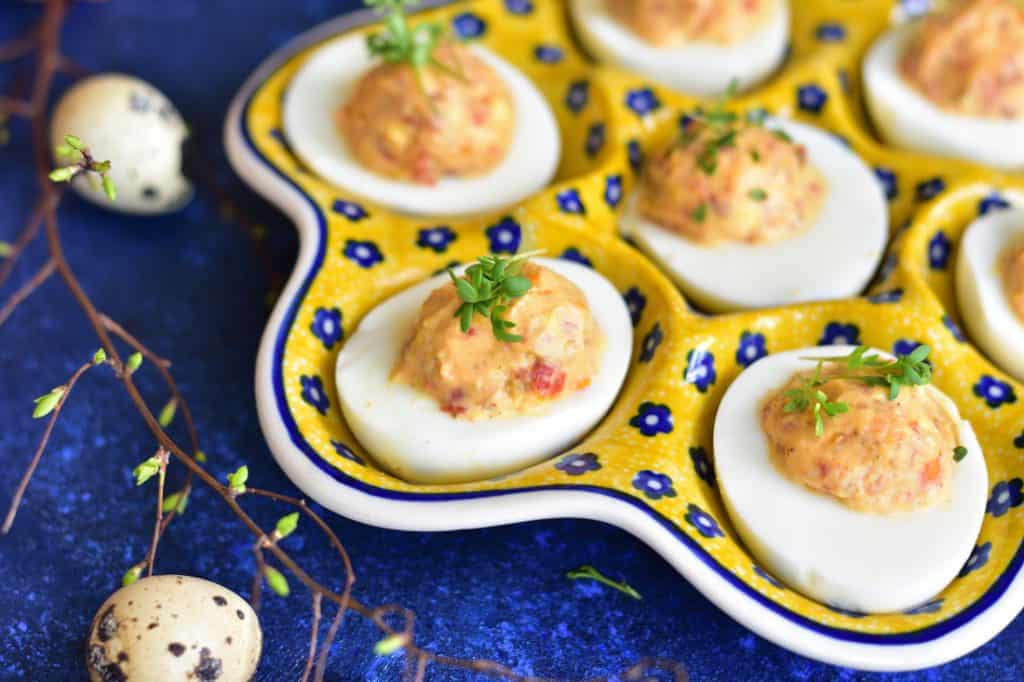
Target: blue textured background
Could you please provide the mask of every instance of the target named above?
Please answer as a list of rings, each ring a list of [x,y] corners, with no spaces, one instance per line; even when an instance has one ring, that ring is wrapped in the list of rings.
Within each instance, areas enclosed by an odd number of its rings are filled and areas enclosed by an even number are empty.
[[[584,521],[539,522],[489,530],[428,535],[385,531],[332,517],[332,525],[350,549],[358,576],[357,595],[370,603],[398,602],[418,611],[420,644],[454,655],[495,657],[524,673],[577,677],[609,674],[648,654],[684,661],[695,680],[793,679],[1016,680],[1024,678],[1024,617],[974,654],[938,669],[905,676],[864,676],[797,657],[753,635],[721,613],[651,551],[620,530]],[[258,429],[252,393],[253,360],[265,319],[268,279],[238,225],[224,219],[216,200],[204,191],[181,215],[156,219],[122,218],[69,198],[60,214],[67,255],[98,305],[174,363],[175,376],[194,410],[212,470],[221,474],[247,462],[255,485],[297,494],[272,460]],[[73,680],[84,678],[82,646],[89,620],[125,569],[142,556],[150,530],[151,496],[133,487],[129,469],[152,453],[151,439],[116,383],[99,371],[84,380],[61,419],[11,535],[0,540],[0,679]],[[81,4],[73,9],[64,36],[67,53],[91,70],[132,72],[155,83],[175,101],[190,124],[206,164],[244,210],[267,226],[277,269],[285,274],[295,254],[295,239],[287,221],[241,185],[227,166],[220,141],[223,116],[230,99],[259,61],[294,35],[359,3],[333,0],[227,1],[191,0],[115,0],[107,4]],[[0,505],[5,507],[42,429],[30,416],[32,398],[63,380],[98,345],[61,284],[51,281],[0,329],[0,452],[5,472],[0,483]],[[252,567],[248,536],[219,501],[201,488],[162,544],[157,569],[206,577],[247,594]],[[304,660],[309,619],[306,595],[299,589],[288,601],[270,597],[261,613],[266,642],[259,680],[297,679]],[[10,144],[0,149],[0,239],[13,240],[34,199],[26,125],[14,123]],[[351,616],[331,657],[331,680],[396,679],[399,661],[372,656],[375,629]],[[641,603],[595,584],[569,583],[563,572],[585,562],[627,579],[645,595]],[[338,568],[322,542],[304,531],[287,542],[312,573],[330,583]],[[37,16],[38,6],[7,0],[0,9],[0,39],[17,33]],[[142,371],[140,382],[156,406],[166,399],[151,372]],[[19,68],[3,68],[0,83],[5,89],[17,81]],[[280,512],[256,503],[256,516],[270,523]],[[469,679],[448,671],[434,670],[431,679]],[[7,293],[31,271],[22,264]],[[38,244],[28,257],[38,264],[44,253]]]

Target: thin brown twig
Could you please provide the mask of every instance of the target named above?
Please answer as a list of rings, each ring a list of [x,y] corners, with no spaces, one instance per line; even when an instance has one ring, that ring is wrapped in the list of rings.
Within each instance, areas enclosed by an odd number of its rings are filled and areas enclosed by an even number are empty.
[[[34,472],[39,463],[52,434],[54,426],[73,388],[84,373],[94,366],[92,363],[86,363],[79,367],[62,387],[64,392],[50,415],[42,436],[28,467],[23,475],[10,504],[8,511],[2,526],[0,526],[0,533],[5,535],[10,531],[23,497]]]
[[[0,326],[2,326],[17,307],[49,279],[51,275],[55,272],[56,266],[52,260],[48,260],[36,273],[17,290],[13,293],[4,305],[0,309]]]
[[[312,619],[309,649],[306,662],[301,680],[301,682],[308,682],[309,677],[312,669],[317,650],[317,645],[321,615],[321,607],[322,595],[319,593],[313,593],[312,598]]]
[[[156,551],[162,534],[163,524],[163,514],[164,492],[166,473],[168,462],[168,453],[164,448],[159,447],[155,456],[159,463],[156,514],[152,539],[147,557],[147,577],[152,575],[155,562]]]
[[[323,682],[330,651],[334,642],[347,611],[345,607],[339,606],[325,636],[321,646],[320,654],[317,661],[314,682]]]
[[[19,257],[27,246],[38,235],[46,209],[46,199],[38,201],[22,231],[11,247],[10,252],[0,265],[0,285],[2,285],[13,269]]]

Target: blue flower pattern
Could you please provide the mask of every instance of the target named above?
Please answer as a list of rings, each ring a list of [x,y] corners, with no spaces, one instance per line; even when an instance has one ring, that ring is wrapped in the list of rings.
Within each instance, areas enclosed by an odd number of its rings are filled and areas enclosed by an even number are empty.
[[[659,109],[662,104],[652,89],[645,87],[628,91],[625,100],[626,106],[637,115],[643,117]]]
[[[585,108],[589,100],[589,81],[582,80],[571,83],[566,95],[566,106],[574,113],[578,114]]]
[[[1015,448],[1020,449],[1024,449],[1024,430],[1022,433],[1014,439],[1013,443]]]
[[[671,433],[674,427],[672,414],[670,409],[667,405],[648,402],[643,402],[640,406],[636,415],[630,419],[630,425],[638,429],[643,436],[653,437],[659,434],[666,434]]]
[[[710,386],[715,383],[717,376],[715,368],[714,356],[711,352],[701,349],[693,349],[688,352],[687,359],[687,366],[683,374],[683,381],[693,385],[702,393],[706,392]]]
[[[990,557],[992,546],[991,542],[985,542],[984,544],[975,546],[971,554],[958,574],[958,578],[963,578],[970,573],[983,567],[987,564]]]
[[[1011,508],[1019,507],[1024,501],[1024,494],[1022,490],[1023,481],[1019,477],[1011,480],[998,482],[992,489],[991,494],[986,506],[986,511],[994,517],[1004,516]]]
[[[360,465],[365,465],[364,460],[343,443],[339,441],[331,440],[331,444],[337,454],[344,458],[354,462]]]
[[[724,537],[725,533],[714,518],[695,504],[690,503],[687,507],[686,521],[692,525],[702,535],[707,538],[712,539],[718,537]]]
[[[974,394],[985,401],[988,406],[994,409],[998,408],[1004,404],[1012,404],[1016,402],[1017,398],[1011,385],[992,376],[988,375],[983,375],[973,389]]]
[[[521,239],[521,227],[511,216],[505,216],[497,223],[487,228],[485,233],[489,241],[490,251],[494,253],[514,253],[518,250]]]
[[[585,142],[585,152],[589,157],[593,158],[599,153],[605,143],[606,131],[606,125],[602,122],[595,122],[589,129]]]
[[[342,215],[352,222],[357,222],[366,218],[369,216],[368,212],[360,205],[354,202],[341,199],[336,199],[333,204],[333,211]]]
[[[947,267],[951,252],[951,241],[944,232],[940,230],[932,237],[928,244],[928,259],[930,268],[934,270],[943,270]]]
[[[843,25],[835,22],[825,22],[818,25],[815,32],[816,37],[819,42],[842,42],[846,36],[846,32]]]
[[[582,254],[578,248],[574,247],[569,247],[562,253],[560,257],[565,260],[589,267],[593,267],[591,260]]]
[[[1008,209],[1011,205],[1009,201],[1002,196],[998,191],[993,191],[978,202],[978,215],[984,215],[990,212]]]
[[[674,489],[671,478],[667,475],[648,470],[644,470],[637,473],[632,482],[632,486],[643,493],[646,497],[653,500],[657,500],[663,497],[675,497],[677,493]]]
[[[858,326],[852,323],[846,324],[838,322],[829,322],[826,326],[823,334],[818,343],[819,346],[841,345],[860,345],[860,331]]]
[[[932,199],[939,195],[945,188],[945,181],[940,177],[933,177],[917,184],[915,190],[915,195],[918,201],[927,201]]]
[[[585,215],[586,211],[578,190],[574,188],[568,188],[561,191],[556,194],[556,201],[561,212],[574,215]]]
[[[807,84],[797,88],[797,102],[798,106],[801,110],[816,114],[821,112],[827,101],[828,95],[822,88],[815,84]]]
[[[736,362],[743,367],[747,367],[767,355],[766,340],[763,334],[749,331],[745,331],[741,333],[738,347],[736,353]]]
[[[898,184],[897,177],[894,171],[888,168],[882,166],[874,167],[874,172],[877,179],[880,184],[887,199],[891,201],[898,197]]]
[[[623,195],[622,178],[621,174],[614,174],[607,177],[605,182],[604,199],[609,208],[616,209],[620,203]]]
[[[629,289],[622,295],[628,309],[634,328],[639,322],[646,305],[646,298],[635,285]]]
[[[712,463],[704,447],[697,446],[689,448],[689,453],[695,471],[699,477],[710,486],[715,486],[716,479]]]
[[[486,32],[486,24],[482,18],[471,12],[465,12],[453,17],[452,24],[455,33],[458,37],[465,40],[479,38]]]
[[[579,476],[592,471],[596,471],[601,469],[601,465],[598,460],[598,456],[594,453],[577,453],[567,455],[563,457],[555,464],[555,468],[571,476]]]
[[[505,6],[510,13],[518,15],[527,15],[533,12],[534,8],[533,2],[530,0],[505,0]]]
[[[535,46],[534,54],[537,60],[546,64],[556,64],[561,62],[564,58],[564,53],[560,46],[543,44]]]
[[[639,363],[649,363],[653,358],[658,347],[663,339],[663,333],[659,323],[656,322],[649,332],[644,338],[641,345],[641,350],[639,358]]]
[[[326,350],[330,349],[343,338],[342,317],[341,310],[337,307],[329,309],[320,307],[315,310],[311,328],[312,333],[322,342]]]
[[[909,355],[921,345],[921,343],[916,341],[905,339],[898,339],[893,346],[893,354],[897,356],[905,356]]]
[[[301,392],[301,396],[304,401],[315,408],[315,409],[325,416],[329,408],[329,401],[327,397],[321,380],[319,376],[312,376],[300,375]]]
[[[382,262],[384,258],[379,249],[373,242],[347,239],[343,252],[345,257],[354,262],[362,268],[370,268],[377,264]]]
[[[416,245],[422,248],[430,249],[437,253],[443,253],[447,251],[449,245],[457,239],[456,233],[447,226],[436,226],[438,227],[426,228],[419,230]]]

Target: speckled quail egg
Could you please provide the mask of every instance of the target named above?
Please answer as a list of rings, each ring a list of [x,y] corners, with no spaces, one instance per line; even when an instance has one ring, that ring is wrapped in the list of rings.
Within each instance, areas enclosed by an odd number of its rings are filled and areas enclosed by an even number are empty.
[[[80,138],[99,161],[110,160],[112,165],[109,174],[117,189],[117,201],[110,201],[94,177],[77,177],[72,182],[73,189],[85,199],[107,208],[138,215],[157,215],[177,211],[192,198],[193,188],[182,172],[182,144],[189,132],[176,107],[155,87],[137,77],[121,74],[101,74],[81,80],[63,96],[55,109],[51,124],[50,136],[56,166],[68,165],[74,160],[58,155],[56,150],[63,145],[65,135],[71,134]]]
[[[215,583],[199,578],[176,575],[160,575],[145,578],[118,590],[103,603],[91,625],[86,651],[88,672],[92,682],[119,680],[126,682],[246,682],[253,678],[260,657],[262,634],[257,616],[248,603],[235,593]]]

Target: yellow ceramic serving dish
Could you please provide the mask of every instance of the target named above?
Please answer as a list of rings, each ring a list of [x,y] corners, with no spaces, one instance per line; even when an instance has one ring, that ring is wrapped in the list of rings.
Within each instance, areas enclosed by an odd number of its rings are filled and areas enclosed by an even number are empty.
[[[301,37],[261,68],[238,96],[225,130],[232,162],[250,183],[294,218],[303,240],[299,262],[268,326],[256,370],[260,420],[277,459],[296,484],[327,507],[370,524],[411,529],[452,529],[558,516],[597,518],[621,526],[649,543],[716,603],[747,626],[784,646],[824,660],[866,668],[903,669],[936,664],[975,648],[999,631],[1024,605],[1024,505],[987,513],[975,553],[958,578],[934,601],[907,613],[872,615],[841,612],[785,588],[755,565],[731,528],[715,485],[711,433],[715,410],[727,386],[748,362],[764,353],[842,340],[896,350],[903,344],[928,343],[938,361],[934,379],[973,424],[984,448],[990,483],[1019,486],[1024,466],[1024,389],[987,362],[958,332],[952,277],[958,239],[972,218],[1024,194],[1024,182],[971,165],[884,148],[868,132],[856,92],[858,59],[873,37],[904,12],[888,0],[793,2],[792,54],[778,77],[735,103],[739,110],[757,108],[810,122],[841,137],[876,171],[889,199],[895,240],[876,282],[866,298],[707,318],[691,311],[670,281],[616,234],[616,217],[644,154],[695,101],[649,84],[642,77],[589,63],[572,42],[563,3],[537,0],[477,0],[430,10],[466,39],[479,40],[536,81],[556,113],[563,139],[562,161],[554,185],[519,205],[475,219],[425,221],[397,215],[320,180],[301,165],[281,133],[282,96],[295,72],[316,49],[367,16],[342,18]],[[471,484],[429,486],[406,483],[378,470],[347,429],[335,398],[334,367],[337,350],[365,313],[385,298],[451,263],[514,248],[536,248],[593,265],[622,292],[633,314],[636,341],[629,377],[615,405],[599,427],[572,451],[512,475]],[[669,488],[654,494],[641,480],[657,473],[669,479]],[[1008,389],[1000,402],[985,398],[993,381]],[[658,414],[659,429],[640,428],[644,414]],[[694,520],[709,514],[713,529]]]

